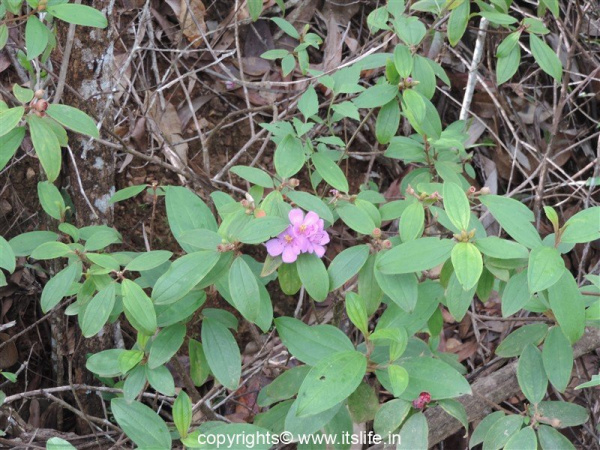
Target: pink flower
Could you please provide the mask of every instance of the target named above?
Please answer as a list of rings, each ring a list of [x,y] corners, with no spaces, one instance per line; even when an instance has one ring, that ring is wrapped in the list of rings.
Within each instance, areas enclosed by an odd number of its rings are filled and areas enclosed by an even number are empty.
[[[287,229],[275,238],[268,241],[266,245],[269,255],[274,256],[282,255],[283,262],[287,263],[291,263],[295,261],[302,250],[301,249],[300,239],[295,234],[291,225]]]
[[[288,263],[294,262],[300,253],[314,253],[321,258],[325,252],[325,245],[329,243],[330,239],[328,234],[324,229],[324,223],[315,212],[310,211],[305,215],[301,209],[296,208],[291,210],[288,215],[291,225],[282,233],[276,238],[269,240],[266,244],[269,255],[274,256],[282,255],[283,262]]]

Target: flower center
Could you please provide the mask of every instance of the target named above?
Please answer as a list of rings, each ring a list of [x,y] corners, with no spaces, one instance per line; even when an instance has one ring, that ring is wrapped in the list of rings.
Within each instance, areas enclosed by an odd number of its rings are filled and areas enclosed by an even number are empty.
[[[287,234],[284,237],[284,238],[287,243],[291,243],[293,241],[293,237],[291,235]]]
[[[306,231],[307,225],[303,224],[299,226],[299,231],[302,232]]]

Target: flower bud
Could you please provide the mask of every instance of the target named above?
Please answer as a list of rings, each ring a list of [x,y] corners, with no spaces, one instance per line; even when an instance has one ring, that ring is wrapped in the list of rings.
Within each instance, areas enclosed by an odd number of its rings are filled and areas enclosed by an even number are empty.
[[[417,409],[424,409],[427,404],[431,402],[431,395],[427,392],[421,392],[416,400],[413,401],[413,407]]]
[[[41,99],[43,98],[45,93],[44,90],[40,89],[36,91],[35,92],[34,97],[37,99]]]
[[[413,190],[412,186],[408,185],[407,190],[406,188],[406,193],[409,195],[414,195],[415,193],[414,188]]]
[[[42,99],[38,99],[33,106],[34,109],[39,112],[44,112],[46,111],[48,107],[48,103],[46,100]]]
[[[246,208],[250,207],[251,203],[251,202],[246,199],[242,200],[241,200],[240,204],[245,208]]]
[[[298,187],[300,185],[300,181],[298,179],[294,178],[290,178],[288,181],[288,185],[291,187]]]
[[[468,195],[471,195],[475,193],[476,192],[476,188],[474,186],[470,186],[468,190]]]
[[[382,241],[382,243],[381,244],[383,249],[389,249],[393,246],[392,245],[391,241],[387,240]]]
[[[482,195],[487,195],[491,193],[490,188],[488,187],[482,187],[479,193]]]
[[[382,232],[380,228],[375,228],[372,232],[372,236],[376,238],[380,238],[382,234]]]

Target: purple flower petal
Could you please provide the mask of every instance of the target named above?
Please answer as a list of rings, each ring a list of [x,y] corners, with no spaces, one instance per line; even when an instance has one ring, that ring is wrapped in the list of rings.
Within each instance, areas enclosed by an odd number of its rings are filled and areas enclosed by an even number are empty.
[[[298,256],[299,252],[296,252],[293,246],[286,246],[283,251],[282,256],[282,261],[285,263],[291,263],[295,262]]]
[[[295,208],[290,211],[288,215],[289,219],[292,225],[299,226],[303,223],[304,219],[304,214],[302,210],[298,208]]]
[[[276,256],[281,255],[284,250],[285,246],[283,240],[279,238],[275,238],[270,240],[266,243],[267,252],[272,256]]]

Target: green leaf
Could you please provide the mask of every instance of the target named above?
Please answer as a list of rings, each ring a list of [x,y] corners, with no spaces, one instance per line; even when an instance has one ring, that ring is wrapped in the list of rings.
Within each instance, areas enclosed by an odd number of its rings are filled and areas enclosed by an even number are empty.
[[[125,315],[133,327],[140,332],[148,336],[152,336],[156,330],[157,326],[157,319],[155,310],[151,300],[142,289],[139,285],[130,280],[124,279],[121,285],[123,298],[123,307]]]
[[[388,374],[390,383],[394,397],[398,397],[405,391],[408,386],[409,382],[409,374],[405,368],[397,365],[392,364],[388,366]]]
[[[514,331],[502,341],[496,349],[496,355],[506,358],[510,357],[519,356],[528,344],[536,345],[540,344],[546,335],[549,327],[543,323],[539,323],[535,324],[526,325]]]
[[[0,235],[0,267],[7,270],[10,274],[14,271],[16,266],[15,257],[13,250],[7,241]]]
[[[99,133],[95,121],[85,113],[76,108],[70,106],[57,104],[51,104],[46,111],[47,114],[62,125],[78,133],[90,136],[95,138],[99,138]]]
[[[253,218],[241,231],[236,237],[241,242],[247,244],[258,244],[264,242],[270,238],[278,235],[286,229],[289,225],[289,220],[274,216],[270,217],[266,216],[261,218]]]
[[[534,58],[544,72],[545,72],[554,78],[557,82],[561,82],[563,68],[560,60],[554,51],[541,39],[534,34],[530,34],[530,48]]]
[[[274,163],[277,174],[283,178],[289,178],[291,177],[301,170],[305,162],[305,152],[301,141],[293,135],[289,134],[281,140],[281,141],[277,146],[274,157]]]
[[[0,111],[0,136],[4,136],[14,129],[20,121],[23,116],[24,112],[24,107],[21,106],[17,107],[11,108]]]
[[[151,387],[161,394],[168,396],[174,396],[175,392],[175,388],[173,376],[169,370],[165,365],[161,365],[151,370],[148,365],[145,366],[146,372],[146,376]]]
[[[189,340],[188,350],[190,361],[190,376],[195,386],[200,386],[204,384],[210,373],[210,369],[208,365],[202,344],[194,339]]]
[[[344,203],[337,206],[336,210],[341,219],[347,226],[361,234],[370,235],[376,227],[376,225],[373,220],[365,210],[351,203]]]
[[[565,263],[560,253],[557,249],[550,247],[542,246],[532,250],[529,258],[528,275],[528,285],[531,293],[540,292],[550,287],[558,281],[565,269]]]
[[[113,398],[111,401],[111,410],[117,423],[123,430],[128,437],[140,448],[147,448],[166,449],[171,448],[172,440],[166,424],[151,408],[139,402],[135,401],[130,403],[126,399],[120,398]]]
[[[23,256],[28,256],[38,247],[42,244],[48,242],[55,241],[59,238],[56,233],[48,231],[32,231],[34,232],[23,233],[12,238],[9,243],[16,257]]]
[[[247,0],[247,6],[251,17],[254,22],[259,18],[263,8],[263,0]]]
[[[259,397],[259,405],[264,407],[276,402],[289,399],[296,395],[304,379],[312,367],[306,365],[297,366],[289,370],[285,371],[269,384],[263,388],[267,402],[261,402]]]
[[[453,247],[451,254],[451,258],[457,279],[462,285],[464,290],[469,290],[475,287],[483,271],[483,261],[482,256],[476,246],[470,243],[460,242]]]
[[[344,250],[335,257],[327,269],[330,281],[330,290],[332,291],[339,288],[350,279],[359,272],[359,271],[364,265],[369,255],[369,247],[366,245],[355,245]]]
[[[568,385],[573,367],[573,350],[571,344],[562,331],[560,327],[553,327],[550,330],[544,344],[542,355],[544,368],[549,380],[555,388],[561,392],[564,392]]]
[[[517,414],[503,417],[497,420],[490,428],[485,436],[483,448],[486,450],[498,450],[505,446],[511,437],[513,435],[520,430],[523,424],[523,417]]]
[[[398,101],[395,97],[394,99],[382,106],[377,116],[375,132],[377,140],[381,144],[387,144],[395,135],[399,127],[401,114]]]
[[[531,223],[534,219],[533,213],[524,205],[520,202],[511,198],[494,195],[484,195],[480,197],[481,203],[488,208],[494,217],[510,236],[518,242],[531,249],[542,246],[541,238]]]
[[[416,305],[418,296],[418,281],[414,274],[410,273],[404,274],[385,274],[375,267],[374,273],[376,281],[379,286],[388,297],[401,308],[405,311],[409,312],[413,311]]]
[[[448,23],[447,32],[449,41],[452,46],[456,46],[464,34],[467,26],[470,14],[470,0],[465,0],[457,7],[451,11]]]
[[[282,71],[283,76],[285,77],[292,73],[295,68],[296,64],[296,61],[293,54],[290,53],[282,59],[281,63]]]
[[[279,28],[291,37],[295,39],[300,39],[300,35],[299,34],[292,24],[286,20],[282,18],[276,17],[271,18],[271,20],[277,24]]]
[[[16,127],[6,134],[0,137],[0,170],[4,169],[9,160],[13,157],[16,152],[16,150],[20,147],[25,135],[25,127]]]
[[[379,402],[378,397],[373,387],[365,382],[361,382],[357,389],[348,397],[348,408],[351,418],[350,422],[358,424],[373,420],[376,413],[379,407]]]
[[[289,51],[282,49],[273,49],[267,51],[262,54],[261,53],[261,58],[269,60],[272,60],[281,59],[285,57],[289,54]],[[258,0],[261,1],[262,3],[262,0]]]
[[[153,369],[169,361],[177,352],[181,346],[184,340],[186,332],[186,327],[184,324],[178,323],[162,329],[154,339],[151,346],[148,359],[148,368]]]
[[[309,85],[307,89],[300,98],[298,102],[298,108],[303,115],[306,120],[318,113],[319,105],[318,101],[318,97],[314,86]]]
[[[446,291],[446,300],[448,309],[457,322],[460,322],[463,318],[471,305],[476,290],[475,286],[468,290],[465,290],[463,286],[457,277],[456,272],[451,275]]]
[[[42,54],[48,45],[48,30],[44,24],[40,21],[36,15],[31,15],[27,20],[25,32],[25,38],[27,50],[27,59],[31,60]]]
[[[146,374],[146,366],[137,366],[128,374],[123,384],[123,391],[124,397],[127,401],[131,402],[135,400],[144,388],[146,384],[147,379]]]
[[[525,347],[520,357],[517,370],[517,378],[522,391],[526,398],[533,404],[538,404],[545,396],[548,384],[548,379],[544,369],[541,352],[534,345],[530,344]]]
[[[125,266],[125,270],[132,271],[143,271],[150,270],[159,266],[168,261],[173,254],[172,252],[164,250],[156,250],[139,254],[139,256],[137,256],[130,262]]]
[[[172,186],[167,189],[165,199],[169,226],[175,238],[187,253],[195,251],[193,247],[181,241],[182,235],[186,232],[199,229],[207,229],[216,232],[218,228],[216,221],[211,211],[202,199],[185,187]]]
[[[353,103],[349,101],[345,101],[332,105],[331,109],[337,114],[338,114],[344,118],[348,118],[356,120],[360,120],[359,112],[357,106]]]
[[[106,28],[108,24],[107,20],[103,13],[89,6],[67,3],[62,4],[52,4],[47,6],[47,11],[54,16],[66,22],[78,25],[100,28]]]
[[[559,4],[558,0],[542,0],[542,2],[552,13],[556,18],[559,18],[560,12]]]
[[[394,22],[396,32],[398,36],[407,46],[415,46],[419,44],[425,36],[426,32],[425,25],[416,17],[410,17],[403,15],[396,19],[395,24]]]
[[[347,315],[350,320],[364,335],[368,335],[368,317],[364,300],[357,294],[353,292],[347,292],[345,299]]]
[[[231,332],[221,323],[211,318],[205,317],[202,322],[201,336],[205,355],[210,368],[216,379],[224,386],[233,391],[238,388],[241,375],[241,358],[238,346]]]
[[[58,177],[60,171],[62,159],[60,145],[58,139],[52,129],[44,119],[33,115],[28,115],[27,120],[32,141],[34,148],[42,166],[50,182],[54,182]],[[2,122],[2,113],[0,113],[0,125]],[[3,129],[1,125],[0,129]]]
[[[152,299],[157,305],[174,303],[192,290],[194,286],[201,282],[219,260],[220,254],[215,252],[207,251],[199,251],[184,256],[175,261],[166,273],[165,273],[157,280],[152,292]]]
[[[527,284],[527,271],[523,271],[512,276],[506,285],[502,294],[502,301],[501,308],[503,317],[507,317],[519,311],[530,301],[532,297]]]
[[[443,186],[443,197],[444,207],[449,219],[457,229],[468,231],[471,215],[470,206],[469,201],[462,187],[452,182],[445,182]]]
[[[112,378],[121,375],[122,372],[120,367],[119,356],[126,351],[122,349],[108,349],[92,355],[86,360],[86,368],[91,372],[101,377]]]
[[[321,259],[315,254],[305,253],[298,256],[296,263],[299,277],[307,292],[313,299],[320,302],[325,300],[329,291],[329,276],[325,267]]]
[[[145,190],[149,186],[145,184],[143,185],[129,186],[129,187],[122,189],[118,191],[110,198],[109,203],[111,204],[131,198],[137,195]]]
[[[125,350],[119,354],[119,366],[122,373],[126,374],[136,367],[141,362],[145,355],[142,350]]]
[[[401,396],[402,399],[411,400],[417,398],[421,392],[425,391],[430,393],[433,400],[452,398],[457,397],[464,394],[471,393],[471,388],[468,382],[458,371],[448,364],[440,360],[428,357],[420,356],[407,359],[402,361],[402,365],[407,371],[409,375],[409,383],[407,388]]]
[[[500,85],[511,79],[518,69],[520,63],[521,57],[521,51],[520,46],[516,45],[505,55],[498,56],[496,71],[496,80],[498,85]]]
[[[404,242],[415,240],[421,236],[423,232],[425,223],[425,211],[422,203],[418,201],[412,203],[407,207],[406,207],[402,213],[399,225],[399,233],[402,240]]]
[[[537,440],[536,435],[533,429],[529,427],[525,427],[511,437],[504,447],[504,450],[537,450]]]
[[[234,260],[229,271],[229,289],[234,306],[245,318],[251,322],[256,322],[259,313],[260,305],[259,289],[257,279],[244,259],[239,257]]]
[[[471,449],[475,446],[482,443],[487,433],[491,427],[493,425],[505,415],[502,411],[497,411],[487,415],[477,426],[470,438],[469,443],[469,448]]]
[[[449,258],[455,244],[452,240],[446,239],[440,239],[432,237],[426,237],[403,243],[391,249],[382,256],[377,265],[378,270],[385,274],[393,274],[408,273],[427,270],[431,269],[445,262]]]
[[[393,399],[381,405],[375,416],[373,426],[375,432],[381,436],[387,436],[393,433],[401,425],[408,415],[412,408],[411,403],[400,399]]]
[[[76,262],[71,264],[50,279],[43,289],[40,302],[43,314],[47,312],[59,303],[69,292],[73,283],[79,279],[81,275],[82,267],[80,262]]]
[[[192,405],[189,397],[182,389],[179,393],[173,405],[173,420],[181,437],[185,438],[187,434],[192,421]]]
[[[564,450],[575,450],[575,446],[562,434],[553,428],[549,426],[544,425],[540,425],[538,429],[538,440],[542,450],[553,450],[557,449]]]
[[[563,232],[561,235],[561,242],[566,243],[585,243],[600,239],[600,227],[597,226],[600,219],[600,207],[592,207],[581,211],[574,215],[565,223]]]
[[[348,182],[344,173],[333,160],[322,153],[316,152],[311,156],[311,160],[319,174],[326,182],[334,188],[344,192],[349,192],[349,187]]]
[[[31,254],[31,258],[39,260],[46,260],[58,258],[63,257],[67,255],[72,252],[72,249],[67,245],[61,242],[46,242],[37,247]]]
[[[413,67],[414,62],[412,53],[409,47],[400,44],[395,47],[393,56],[394,60],[394,64],[397,71],[401,78],[407,78],[411,74]]]
[[[80,322],[80,326],[84,337],[89,338],[97,334],[105,325],[113,309],[116,300],[115,293],[115,283],[112,282],[101,289],[90,301],[86,306],[83,316]]]
[[[373,86],[362,92],[353,102],[358,108],[373,108],[380,107],[388,103],[395,98],[398,93],[398,86],[383,83]]]
[[[6,24],[1,24],[0,27],[0,50],[1,50],[5,47],[8,40],[9,34],[8,28]]]
[[[350,350],[354,350],[354,346],[347,336],[339,329],[330,325],[323,325],[309,326],[298,320],[290,317],[280,317],[274,320],[280,339],[283,343],[290,353],[300,361],[313,366],[339,352],[346,352]]]
[[[499,259],[525,259],[529,258],[529,252],[527,248],[519,243],[507,240],[494,236],[477,239],[474,244],[484,255]]]
[[[565,428],[578,426],[583,424],[588,421],[589,417],[588,410],[585,408],[577,404],[564,401],[541,401],[538,406],[538,412],[542,417],[556,428]]]
[[[161,394],[168,396],[174,396],[175,392],[175,388],[173,376],[169,370],[165,365],[161,365],[151,370],[146,364],[146,375],[151,387]]]
[[[273,188],[273,180],[267,173],[262,170],[252,167],[239,165],[231,167],[230,172],[231,172],[252,183],[256,185],[261,186],[267,188]]]
[[[576,281],[570,271],[564,270],[562,276],[555,284],[548,289],[548,299],[553,313],[564,334],[569,340],[573,344],[582,337],[585,330],[585,306]]]
[[[51,183],[47,181],[43,182],[39,182],[37,188],[39,200],[45,212],[56,220],[61,220],[65,212],[66,208],[64,200],[58,189]]]
[[[469,422],[465,408],[463,404],[456,400],[452,399],[446,399],[438,401],[438,403],[446,413],[458,420],[463,426],[468,433]]]
[[[76,447],[73,446],[67,441],[57,437],[54,437],[49,439],[46,443],[46,450],[72,450],[70,449],[76,450]]]
[[[429,431],[427,421],[424,414],[418,411],[417,413],[408,418],[408,419],[401,429],[399,442],[396,448],[398,450],[428,450],[428,437]]]
[[[302,417],[314,415],[327,410],[338,404],[355,391],[365,374],[367,365],[367,359],[362,353],[355,351],[349,351],[336,354],[317,363],[306,376],[299,390],[298,399],[297,416]]]

